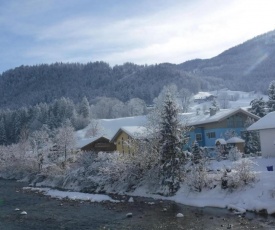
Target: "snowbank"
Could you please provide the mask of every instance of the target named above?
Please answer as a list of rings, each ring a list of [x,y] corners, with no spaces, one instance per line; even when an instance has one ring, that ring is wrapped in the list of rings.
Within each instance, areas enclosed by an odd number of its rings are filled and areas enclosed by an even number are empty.
[[[132,192],[124,192],[126,191],[123,187],[123,183],[120,182],[120,186],[116,186],[109,190],[105,188],[105,192],[109,192],[121,194],[126,194],[130,196],[134,196],[149,197],[157,199],[162,199],[174,201],[181,204],[199,207],[208,207],[227,208],[233,210],[236,214],[240,214],[249,211],[261,212],[269,214],[275,214],[275,171],[267,171],[267,166],[275,166],[275,158],[259,158],[250,159],[255,163],[253,170],[256,175],[256,182],[233,190],[227,189],[222,189],[220,183],[213,189],[205,188],[200,192],[189,191],[190,189],[187,185],[182,184],[180,189],[173,197],[165,197],[158,195],[152,194],[152,190],[145,185],[139,186]],[[44,194],[61,199],[65,198],[75,200],[88,200],[94,202],[108,201],[115,202],[120,202],[105,195],[92,194],[77,192],[67,192],[46,188],[28,188],[30,187],[24,189],[30,189],[34,191],[38,191]],[[214,171],[218,172],[223,170],[232,168],[233,161],[225,160],[223,161],[213,161],[208,165],[208,169]],[[79,178],[77,173],[76,178],[80,182],[80,186],[84,184],[86,178]],[[77,185],[74,189],[72,186],[71,190],[77,190]],[[90,177],[86,179],[88,181]]]
[[[98,194],[91,194],[78,192],[62,191],[46,188],[39,188],[25,187],[22,189],[34,191],[41,192],[45,195],[47,195],[55,198],[62,199],[79,200],[81,200],[93,202],[101,202],[105,201],[116,202],[121,202],[117,200],[114,200],[110,197],[106,195]]]
[[[222,189],[218,186],[212,189],[205,189],[201,192],[194,192],[190,191],[189,187],[184,184],[174,197],[162,197],[158,195],[154,195],[148,194],[148,191],[144,188],[138,188],[135,192],[128,194],[130,195],[152,197],[158,199],[165,199],[174,201],[181,204],[199,207],[209,207],[226,208],[234,210],[237,213],[243,213],[247,211],[263,212],[269,214],[275,214],[275,171],[267,171],[267,166],[275,165],[275,158],[270,158],[266,159],[262,158],[251,159],[256,163],[254,167],[257,177],[257,181],[253,184],[231,191]],[[232,162],[227,160],[219,162],[213,161],[209,167],[215,170],[221,170],[224,168],[231,168]]]

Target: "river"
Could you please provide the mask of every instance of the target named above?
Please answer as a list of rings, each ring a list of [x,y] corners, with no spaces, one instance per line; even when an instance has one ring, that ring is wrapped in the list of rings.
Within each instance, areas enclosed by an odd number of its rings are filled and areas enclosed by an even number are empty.
[[[76,230],[88,229],[93,230],[101,230],[105,229],[120,230],[128,229],[133,230],[170,229],[168,230],[186,229],[191,230],[199,229],[203,230],[228,229],[275,229],[275,218],[266,216],[259,216],[248,212],[244,217],[238,216],[224,209],[206,208],[197,208],[178,204],[169,201],[151,200],[135,197],[135,202],[113,203],[108,202],[96,203],[54,199],[35,192],[21,189],[28,184],[9,180],[0,179],[0,230],[42,230],[46,229],[53,230],[57,229]],[[177,218],[176,214],[180,212],[184,214],[184,218]],[[130,218],[126,217],[127,212],[134,215]],[[28,215],[20,215],[22,211],[26,211]],[[18,207],[21,211],[15,211]]]

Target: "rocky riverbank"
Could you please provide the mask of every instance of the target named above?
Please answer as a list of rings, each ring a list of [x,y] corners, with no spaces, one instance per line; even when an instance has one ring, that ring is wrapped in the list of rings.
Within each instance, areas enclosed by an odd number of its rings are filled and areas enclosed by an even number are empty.
[[[263,217],[248,213],[244,216],[237,216],[224,209],[204,208],[196,208],[177,204],[173,202],[134,197],[134,202],[128,202],[128,197],[112,197],[119,199],[125,199],[125,202],[115,203],[108,202],[96,203],[92,203],[88,201],[74,201],[66,199],[60,200],[51,198],[40,193],[21,189],[27,184],[9,180],[0,180],[0,229],[6,230],[55,229],[129,229],[229,229],[275,229],[275,219],[271,217]],[[176,217],[177,213],[183,213],[185,217],[179,218]],[[21,211],[27,211],[27,215],[20,215]],[[132,213],[132,217],[126,217],[126,213]],[[15,211],[18,207],[20,211]]]

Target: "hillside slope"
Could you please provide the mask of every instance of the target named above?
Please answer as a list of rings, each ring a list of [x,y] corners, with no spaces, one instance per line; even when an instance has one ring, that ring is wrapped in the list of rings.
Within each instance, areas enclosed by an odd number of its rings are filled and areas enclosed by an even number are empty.
[[[111,67],[106,62],[97,62],[84,64],[76,63],[65,63],[45,64],[34,66],[22,66],[6,71],[0,75],[0,108],[14,108],[36,104],[40,102],[45,102],[49,103],[63,96],[71,99],[75,102],[79,102],[85,95],[91,103],[97,97],[115,97],[124,102],[132,98],[138,97],[150,104],[165,85],[173,83],[180,88],[186,88],[195,93],[200,90],[204,91],[208,91],[226,87],[232,90],[251,91],[257,91],[266,92],[270,81],[275,79],[275,30],[271,32],[261,35],[228,50],[213,58],[204,60],[200,59],[191,60],[178,65],[166,63],[155,65],[136,65],[132,63]]]
[[[202,77],[209,76],[221,79],[223,80],[225,85],[232,90],[254,91],[266,91],[267,88],[270,81],[275,79],[275,30],[256,37],[244,43],[225,51],[219,55],[213,58],[205,60],[198,59],[189,61],[178,65],[179,69],[189,72],[191,72]]]

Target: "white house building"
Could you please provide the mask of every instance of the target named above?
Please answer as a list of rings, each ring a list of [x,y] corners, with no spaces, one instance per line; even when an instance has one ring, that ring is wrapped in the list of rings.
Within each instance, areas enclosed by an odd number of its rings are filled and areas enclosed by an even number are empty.
[[[250,131],[259,130],[260,134],[260,140],[261,146],[262,156],[267,157],[275,157],[275,112],[271,112],[250,126],[247,130]]]

